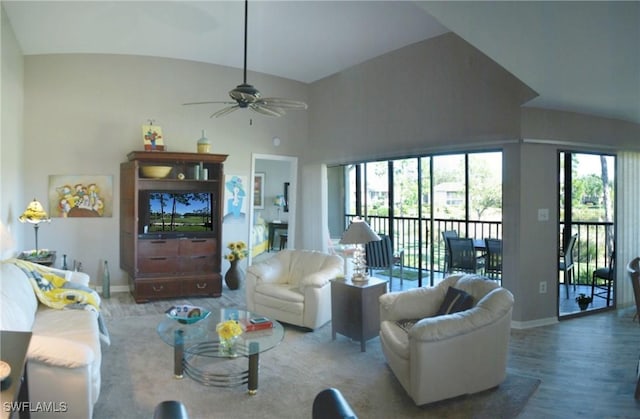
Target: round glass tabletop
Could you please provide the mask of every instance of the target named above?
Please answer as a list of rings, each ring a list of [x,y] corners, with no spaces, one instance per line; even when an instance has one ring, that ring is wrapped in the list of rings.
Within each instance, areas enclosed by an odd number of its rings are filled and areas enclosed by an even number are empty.
[[[220,321],[233,320],[246,324],[253,318],[264,317],[258,314],[235,308],[225,308],[217,310],[213,310],[208,317],[193,324],[183,324],[176,320],[167,317],[157,325],[157,331],[161,339],[166,343],[174,347],[179,340],[183,343],[185,353],[196,352],[201,356],[222,357],[227,356],[216,351],[201,352],[201,344],[209,342],[219,342],[219,338],[215,328]],[[266,351],[278,345],[284,339],[284,328],[278,321],[271,319],[272,324],[271,328],[242,333],[237,339],[235,345],[240,355],[247,356]]]

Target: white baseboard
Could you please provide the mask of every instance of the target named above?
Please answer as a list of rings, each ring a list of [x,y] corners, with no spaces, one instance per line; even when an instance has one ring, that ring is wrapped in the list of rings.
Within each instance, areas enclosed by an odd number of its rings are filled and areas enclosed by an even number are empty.
[[[522,322],[520,321],[511,321],[511,328],[516,329],[525,329],[537,327],[550,325],[555,324],[559,322],[556,317],[546,318]]]
[[[129,286],[127,285],[119,285],[115,286],[111,286],[110,291],[112,292],[110,293],[119,292],[129,292],[130,290]],[[97,285],[93,288],[101,295],[102,295],[102,287]]]

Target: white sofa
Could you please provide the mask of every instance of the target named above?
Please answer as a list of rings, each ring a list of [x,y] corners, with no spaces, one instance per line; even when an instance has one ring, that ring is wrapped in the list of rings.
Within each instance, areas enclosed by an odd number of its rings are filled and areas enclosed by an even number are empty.
[[[331,293],[330,280],[343,275],[343,260],[340,256],[327,254],[318,251],[298,250],[283,250],[264,262],[254,264],[248,267],[245,284],[247,310],[287,323],[311,329],[315,329],[331,320]]]
[[[512,294],[492,281],[478,275],[452,275],[433,287],[412,289],[406,291],[388,293],[380,296],[381,346],[388,364],[404,388],[417,405],[421,405],[466,394],[471,394],[497,386],[505,379],[512,312],[514,300]],[[472,308],[455,313],[436,316],[450,286],[473,296]]]
[[[101,377],[101,345],[97,314],[92,311],[69,309],[51,309],[39,303],[30,281],[25,273],[11,262],[3,261],[0,265],[0,329],[14,331],[32,331],[32,336],[27,355],[27,371],[29,398],[32,407],[42,403],[48,403],[59,408],[57,413],[45,410],[31,409],[31,418],[51,418],[60,417],[80,419],[92,417],[94,405],[100,393]],[[89,276],[83,273],[45,268],[68,280],[85,286],[89,286]]]

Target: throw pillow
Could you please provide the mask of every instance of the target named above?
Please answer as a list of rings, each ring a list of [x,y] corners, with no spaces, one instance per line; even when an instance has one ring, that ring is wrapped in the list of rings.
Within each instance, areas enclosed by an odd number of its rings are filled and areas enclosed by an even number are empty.
[[[443,315],[450,314],[462,311],[469,309],[473,306],[473,297],[467,293],[462,290],[451,287],[449,287],[446,294],[445,298],[438,311],[435,315]]]

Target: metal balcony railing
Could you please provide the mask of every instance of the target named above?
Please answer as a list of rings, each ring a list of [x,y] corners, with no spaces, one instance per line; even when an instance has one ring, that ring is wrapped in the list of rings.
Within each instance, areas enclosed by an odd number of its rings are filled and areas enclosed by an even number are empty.
[[[393,230],[390,229],[390,218],[385,216],[369,216],[365,218],[376,233],[390,235],[391,230],[395,250],[404,249],[403,267],[411,269],[444,273],[445,248],[442,232],[448,230],[456,230],[461,237],[502,239],[502,222],[494,221],[470,221],[458,219],[433,219],[433,223],[427,218],[420,219],[416,217],[393,217]],[[590,284],[592,272],[597,268],[608,266],[614,244],[613,236],[614,226],[612,222],[573,222],[571,232],[578,235],[575,250],[575,276],[577,284]],[[345,214],[345,227],[357,215]],[[564,232],[566,226],[561,222],[560,231]],[[563,243],[562,234],[558,243]]]

